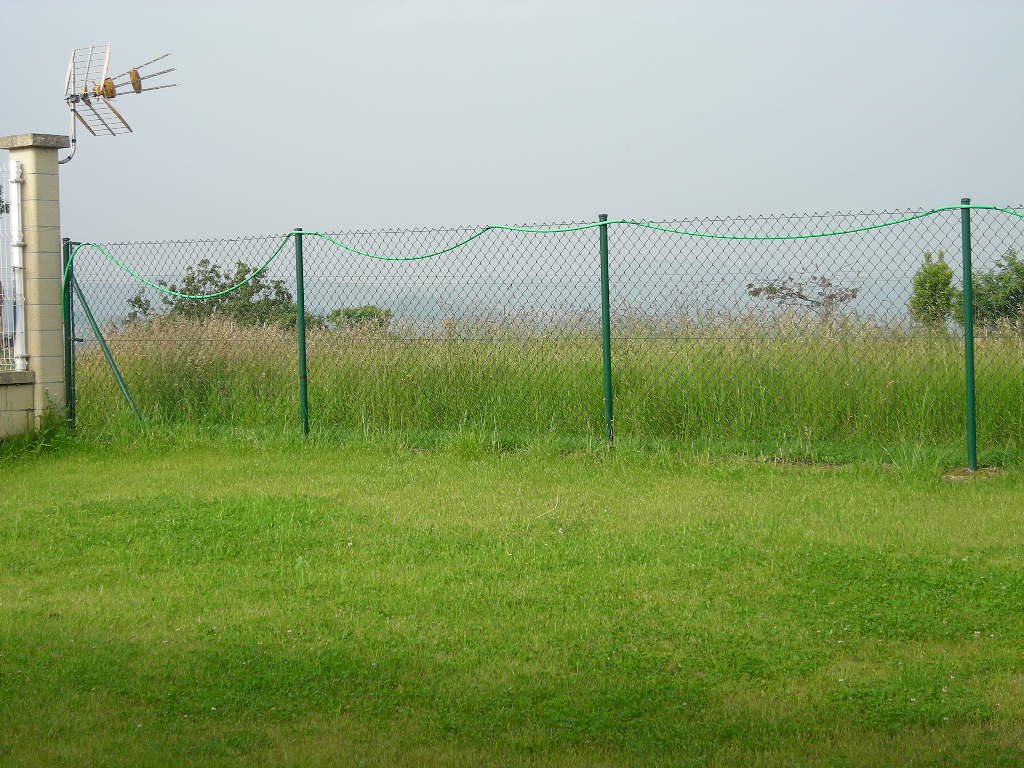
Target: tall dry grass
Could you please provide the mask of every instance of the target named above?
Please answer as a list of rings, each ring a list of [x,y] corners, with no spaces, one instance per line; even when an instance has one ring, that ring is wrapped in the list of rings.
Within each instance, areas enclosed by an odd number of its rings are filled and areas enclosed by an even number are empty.
[[[960,336],[846,317],[826,319],[804,314],[647,317],[633,313],[616,318],[613,343],[616,431],[619,436],[758,446],[778,444],[837,445],[954,444],[961,440],[964,427],[963,345]],[[483,318],[450,318],[435,325],[376,329],[310,330],[308,337],[310,410],[314,425],[341,429],[423,431],[471,429],[521,436],[552,435],[587,437],[603,434],[601,349],[592,317],[549,318],[543,323],[526,316],[495,322]],[[295,332],[275,327],[243,327],[223,318],[197,323],[163,318],[149,324],[111,329],[108,340],[136,401],[149,421],[218,424],[294,423],[298,407]],[[1018,329],[1002,328],[979,333],[976,355],[980,437],[989,444],[1016,444],[1024,430],[1024,337]],[[120,396],[97,348],[89,344],[78,351],[77,380],[80,423],[101,427],[124,414]]]

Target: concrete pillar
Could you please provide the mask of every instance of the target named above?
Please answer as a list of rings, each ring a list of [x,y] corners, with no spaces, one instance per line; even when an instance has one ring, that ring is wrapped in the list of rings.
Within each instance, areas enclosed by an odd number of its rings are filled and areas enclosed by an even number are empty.
[[[58,172],[58,150],[70,147],[69,137],[60,135],[29,133],[0,137],[0,149],[10,150],[11,158],[21,164],[23,175],[21,190],[24,239],[25,294],[26,304],[22,316],[25,321],[28,368],[35,374],[33,414],[37,425],[47,406],[62,413],[64,407],[63,332],[61,313],[61,249]]]

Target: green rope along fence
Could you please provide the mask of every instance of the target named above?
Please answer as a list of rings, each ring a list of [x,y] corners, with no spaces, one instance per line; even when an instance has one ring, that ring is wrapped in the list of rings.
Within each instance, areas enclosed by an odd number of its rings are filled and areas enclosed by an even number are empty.
[[[1024,218],[1024,212],[992,205],[962,204],[935,208],[919,213],[867,226],[829,231],[783,235],[735,235],[676,229],[638,220],[624,219],[591,222],[567,227],[542,228],[507,225],[489,225],[482,227],[469,237],[443,249],[411,256],[389,256],[367,252],[335,239],[329,235],[318,231],[295,229],[281,236],[280,242],[268,258],[245,279],[218,292],[192,295],[179,293],[146,279],[111,255],[101,244],[89,242],[76,242],[64,271],[65,282],[77,252],[84,247],[92,247],[117,266],[140,282],[169,295],[187,299],[209,299],[224,295],[236,290],[253,278],[263,272],[280,253],[291,237],[297,234],[319,237],[349,252],[370,258],[389,261],[413,261],[431,258],[457,250],[491,231],[507,231],[534,234],[555,234],[580,231],[610,225],[629,225],[674,234],[704,238],[747,241],[774,241],[819,238],[858,233],[892,226],[920,219],[945,211],[971,209],[997,211]]]
[[[975,468],[973,382],[970,299],[954,283],[945,255],[958,256],[970,284],[970,214],[985,218],[980,337],[981,357],[999,358],[992,425],[1024,422],[1011,400],[1020,382],[1016,307],[989,302],[1016,274],[1021,210],[967,202],[883,218],[873,213],[731,218],[665,222],[617,219],[550,225],[332,233],[295,229],[279,237],[168,243],[72,243],[66,251],[64,277],[87,288],[108,338],[96,327],[93,340],[117,350],[127,381],[152,393],[135,397],[142,415],[164,419],[272,420],[296,395],[287,395],[278,360],[286,358],[283,332],[298,355],[300,421],[307,432],[306,338],[317,422],[325,426],[368,429],[465,428],[501,434],[592,434],[595,412],[607,440],[613,439],[612,385],[621,404],[616,430],[636,436],[731,443],[784,450],[830,439],[946,445],[954,432],[968,433],[969,467]],[[102,412],[89,411],[87,397],[107,398],[94,375],[75,376],[82,413],[98,426]],[[861,381],[868,399],[860,403],[839,385],[844,375]],[[111,268],[77,262],[84,248],[96,250]],[[88,340],[79,351],[81,374],[96,367]],[[296,252],[296,273],[276,260],[291,241]],[[952,390],[951,353],[960,358],[959,396]],[[160,383],[157,347],[174,370]],[[821,383],[827,357],[835,361],[830,387]],[[382,264],[374,272],[337,253]],[[140,286],[132,297],[118,271]],[[413,266],[445,256],[440,268]],[[71,291],[65,289],[65,318],[71,311]],[[957,213],[955,231],[943,213]],[[806,415],[825,407],[830,417]],[[842,226],[812,227],[825,220]]]

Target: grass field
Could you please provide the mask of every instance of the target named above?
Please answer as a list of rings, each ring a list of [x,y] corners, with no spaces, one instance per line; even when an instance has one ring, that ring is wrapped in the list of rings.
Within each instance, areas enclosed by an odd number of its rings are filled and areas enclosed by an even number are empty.
[[[239,430],[213,438],[201,434],[7,447],[0,464],[0,760],[3,766],[326,765],[1018,766],[1024,763],[1023,474],[1013,467],[994,477],[949,481],[930,463],[819,465],[706,457],[667,448],[561,451],[541,443],[511,452],[466,434],[429,446],[394,440],[298,443]]]

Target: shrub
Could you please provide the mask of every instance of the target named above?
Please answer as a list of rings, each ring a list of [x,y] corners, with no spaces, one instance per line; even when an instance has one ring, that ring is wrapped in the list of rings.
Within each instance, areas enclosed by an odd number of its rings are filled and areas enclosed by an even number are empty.
[[[908,302],[909,312],[914,321],[931,328],[938,328],[944,326],[952,313],[954,303],[957,299],[957,292],[952,285],[953,271],[945,261],[944,251],[938,250],[933,261],[933,253],[929,251],[924,252],[924,261],[913,279],[913,292]]]
[[[1017,249],[1010,247],[996,263],[995,268],[991,271],[973,273],[973,301],[975,321],[978,325],[989,327],[999,325],[1001,321],[1024,319],[1024,264]],[[955,307],[958,320],[963,323],[963,302],[962,294],[956,297]]]
[[[373,328],[384,330],[390,325],[393,314],[389,309],[373,305],[363,305],[363,306],[334,309],[327,316],[328,323],[335,328],[360,328],[364,329]]]
[[[161,296],[162,309],[155,308],[141,288],[127,303],[131,309],[126,318],[127,323],[146,323],[157,317],[201,321],[216,318],[228,319],[241,326],[269,326],[292,327],[296,325],[297,305],[290,290],[283,280],[271,280],[261,274],[253,277],[229,293],[205,299],[190,299],[165,294]],[[178,293],[197,295],[217,294],[239,284],[257,268],[242,261],[237,261],[232,272],[204,259],[193,266],[188,266],[180,285],[163,281],[157,283]],[[306,312],[306,325],[314,328],[325,326],[325,317]]]

